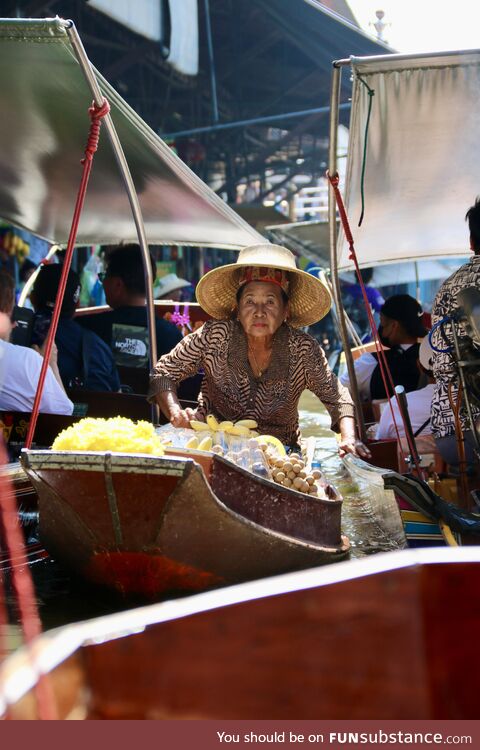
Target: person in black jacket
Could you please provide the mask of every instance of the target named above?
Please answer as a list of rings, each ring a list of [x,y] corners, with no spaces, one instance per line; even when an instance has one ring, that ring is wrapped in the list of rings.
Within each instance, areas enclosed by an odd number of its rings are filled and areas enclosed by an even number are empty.
[[[104,313],[78,317],[80,324],[95,332],[111,347],[117,365],[132,368],[148,368],[149,359],[145,281],[142,254],[139,244],[130,244],[116,247],[107,254],[106,261],[106,270],[99,277],[103,284],[107,303],[112,310]],[[157,316],[155,320],[156,329],[157,357],[171,351],[182,338],[180,330],[173,324]],[[153,278],[156,272],[154,260],[150,254]]]
[[[421,306],[412,296],[405,294],[390,296],[381,308],[380,315],[379,337],[383,345],[388,348],[385,354],[394,385],[403,385],[407,393],[425,385],[417,366],[419,342],[428,332],[423,321],[424,314]],[[354,365],[360,398],[364,401],[387,398],[377,354],[365,353],[356,360]],[[343,385],[349,386],[348,371],[339,378]]]
[[[80,283],[78,274],[71,269],[68,274],[66,287],[55,339],[58,352],[58,366],[64,387],[82,387],[89,390],[100,391],[119,391],[120,381],[111,350],[97,335],[83,328],[73,319],[80,295]],[[30,297],[35,313],[32,337],[32,344],[42,347],[50,325],[62,270],[61,264],[43,265],[34,283]]]

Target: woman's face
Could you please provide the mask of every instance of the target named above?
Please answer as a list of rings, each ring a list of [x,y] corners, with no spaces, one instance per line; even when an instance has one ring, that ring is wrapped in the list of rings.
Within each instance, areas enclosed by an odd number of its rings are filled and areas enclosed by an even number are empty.
[[[253,337],[259,337],[272,336],[285,320],[288,310],[288,304],[284,303],[281,289],[278,285],[268,282],[251,281],[247,284],[243,290],[238,307],[238,318],[247,335]]]

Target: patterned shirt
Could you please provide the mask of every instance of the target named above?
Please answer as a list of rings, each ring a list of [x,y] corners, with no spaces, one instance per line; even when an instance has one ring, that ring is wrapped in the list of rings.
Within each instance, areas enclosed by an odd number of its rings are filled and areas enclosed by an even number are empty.
[[[452,382],[452,392],[454,403],[456,402],[458,387],[458,379],[454,356],[449,352],[434,352],[433,372],[436,381],[432,404],[431,418],[433,435],[437,438],[448,437],[455,434],[454,416],[449,398],[449,386]],[[458,306],[456,297],[460,290],[469,287],[480,288],[480,255],[474,255],[470,260],[450,276],[442,285],[436,295],[432,310],[432,326],[444,317],[453,313]],[[439,349],[445,349],[453,345],[452,324],[448,322],[435,330],[432,336],[432,344]],[[470,429],[470,425],[464,404],[462,406],[460,416],[463,430]],[[461,323],[456,323],[456,330],[459,337],[466,336],[465,326]],[[472,403],[473,416],[480,416],[480,410]]]
[[[323,350],[314,338],[307,334],[284,324],[275,333],[270,364],[261,377],[255,377],[249,363],[247,339],[240,323],[236,321],[218,321],[210,320],[193,333],[185,337],[169,354],[162,356],[151,374],[149,397],[151,402],[160,391],[175,390],[178,383],[202,369],[204,374],[199,399],[198,417],[202,419],[211,412],[220,420],[256,419],[261,434],[271,434],[279,438],[285,445],[296,445],[299,439],[298,402],[303,391],[308,388],[323,402],[331,417],[333,430],[337,431],[340,418],[354,415],[353,403],[348,391],[330,370]]]

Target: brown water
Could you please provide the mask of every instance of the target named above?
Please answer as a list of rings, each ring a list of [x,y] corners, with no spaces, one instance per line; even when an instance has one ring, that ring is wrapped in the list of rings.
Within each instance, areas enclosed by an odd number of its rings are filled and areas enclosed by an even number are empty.
[[[300,425],[304,437],[314,436],[318,438],[316,458],[321,461],[322,470],[343,496],[342,531],[349,538],[351,546],[350,559],[394,548],[377,525],[369,509],[370,505],[367,501],[367,491],[357,487],[353,484],[339,459],[335,434],[329,429],[330,418],[318,399],[311,392],[304,392],[300,404]],[[125,604],[114,596],[110,597],[103,592],[96,592],[91,587],[74,580],[53,560],[35,563],[30,567],[36,590],[40,615],[44,629],[110,613],[125,608]],[[2,645],[8,651],[15,650],[21,641],[17,618],[14,608],[14,597],[10,594],[9,599],[11,623],[3,634]],[[332,564],[343,564],[339,561]]]

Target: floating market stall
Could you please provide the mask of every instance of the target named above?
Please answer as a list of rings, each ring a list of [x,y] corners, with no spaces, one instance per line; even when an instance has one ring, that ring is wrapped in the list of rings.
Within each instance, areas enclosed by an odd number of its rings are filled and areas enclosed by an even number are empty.
[[[331,562],[347,554],[349,541],[341,535],[341,498],[318,470],[304,471],[305,462],[294,456],[281,458],[256,439],[234,436],[237,445],[222,455],[223,430],[216,445],[206,429],[198,448],[166,447],[150,423],[121,418],[105,420],[85,419],[62,432],[49,451],[24,451],[21,462],[39,497],[40,539],[54,558],[90,582],[111,588],[121,594],[156,598],[177,592],[193,592]],[[293,482],[280,471],[280,465],[292,468]]]
[[[22,462],[40,498],[40,529],[45,542],[56,556],[95,580],[123,591],[157,595],[168,590],[193,590],[312,565],[344,553],[349,545],[341,536],[341,498],[332,490],[322,498],[273,481],[206,452],[173,457],[145,455],[132,431],[130,445],[120,451],[114,440],[119,424],[110,430],[109,441],[97,441],[88,448],[70,444],[68,454],[58,449],[41,452],[30,450],[37,418],[33,413]],[[0,215],[9,222],[66,247],[65,277],[75,244],[139,242],[146,261],[149,244],[199,245],[234,249],[265,241],[199,179],[119,96],[89,62],[73,23],[58,18],[44,20],[10,19],[0,21],[0,90],[5,116],[0,125],[0,133],[5,146],[0,166],[5,177],[0,184]],[[149,329],[154,330],[151,268],[147,260],[145,268]],[[47,345],[46,362],[62,298],[62,277]],[[88,130],[88,112],[92,120],[82,171],[79,164]],[[155,363],[155,337],[150,336],[150,364]]]

